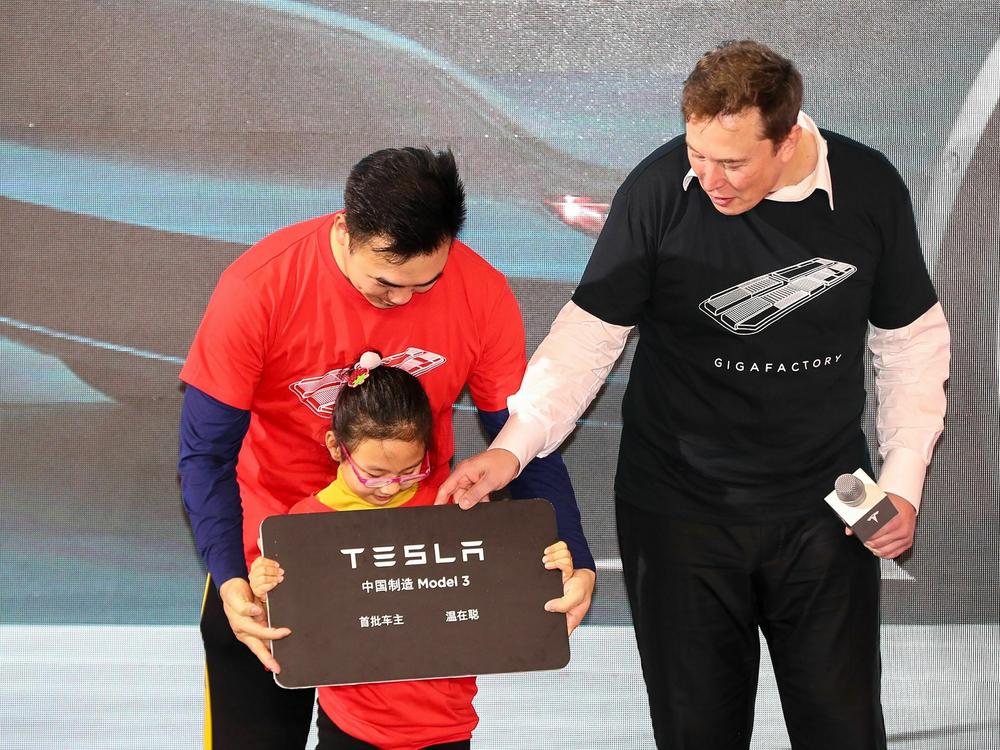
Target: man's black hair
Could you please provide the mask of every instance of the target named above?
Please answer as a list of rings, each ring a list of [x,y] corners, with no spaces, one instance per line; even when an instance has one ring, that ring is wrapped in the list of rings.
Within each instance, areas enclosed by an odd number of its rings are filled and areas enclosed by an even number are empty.
[[[428,397],[417,377],[398,368],[382,365],[371,370],[363,382],[353,387],[345,385],[338,396],[334,410],[331,427],[337,441],[352,451],[365,439],[421,441],[427,450],[432,449],[433,419]]]
[[[432,254],[444,242],[454,239],[464,223],[466,214],[464,189],[451,149],[435,152],[428,148],[408,148],[383,149],[366,156],[351,169],[345,191],[345,220],[352,239],[366,241],[376,239],[385,240],[388,244],[380,243],[376,250],[402,262],[416,256]]]

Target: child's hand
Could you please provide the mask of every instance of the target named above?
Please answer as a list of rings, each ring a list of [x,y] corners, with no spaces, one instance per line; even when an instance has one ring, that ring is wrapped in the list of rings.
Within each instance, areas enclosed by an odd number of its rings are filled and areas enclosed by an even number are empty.
[[[562,541],[560,541],[544,549],[542,561],[546,569],[559,569],[562,574],[562,582],[565,583],[573,575],[573,562],[571,553],[566,543]]]
[[[253,561],[249,574],[249,582],[254,595],[262,601],[266,601],[267,593],[283,581],[284,571],[276,561],[263,557],[259,557]]]
[[[562,574],[563,596],[546,602],[544,607],[546,611],[565,613],[567,624],[567,632],[571,634],[575,628],[579,625],[589,609],[596,578],[594,571],[584,568],[574,570],[571,552],[565,542],[560,541],[546,548],[543,555],[543,563],[546,569],[559,569]]]

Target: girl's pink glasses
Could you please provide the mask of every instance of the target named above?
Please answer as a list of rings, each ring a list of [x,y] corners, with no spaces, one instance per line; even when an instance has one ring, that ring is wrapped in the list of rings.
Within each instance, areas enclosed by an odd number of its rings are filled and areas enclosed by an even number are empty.
[[[374,489],[396,484],[403,486],[409,485],[422,480],[429,476],[431,472],[429,452],[425,453],[420,472],[412,474],[392,477],[381,476],[377,477],[367,477],[362,475],[362,470],[356,465],[345,446],[341,445],[341,450],[349,465],[352,469],[359,482],[367,488]]]

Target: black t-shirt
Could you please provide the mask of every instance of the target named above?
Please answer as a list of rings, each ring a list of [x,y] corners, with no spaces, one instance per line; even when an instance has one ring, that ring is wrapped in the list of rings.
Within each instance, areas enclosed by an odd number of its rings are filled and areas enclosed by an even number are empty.
[[[617,193],[604,228],[573,299],[578,306],[608,323],[638,326],[640,336],[623,405],[623,428],[615,487],[619,500],[678,517],[704,521],[776,521],[829,511],[823,500],[838,475],[870,464],[860,422],[865,405],[864,364],[867,323],[890,330],[910,324],[937,301],[920,248],[908,191],[892,165],[879,152],[825,130],[835,209],[831,211],[827,192],[817,190],[800,202],[765,201],[737,217],[718,213],[696,179],[684,191],[683,178],[690,168],[683,135],[657,149],[632,172]]]

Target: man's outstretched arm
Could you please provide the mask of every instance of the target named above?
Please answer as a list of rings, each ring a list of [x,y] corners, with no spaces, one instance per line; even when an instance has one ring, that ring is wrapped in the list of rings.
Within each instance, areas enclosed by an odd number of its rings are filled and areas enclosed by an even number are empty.
[[[182,496],[198,549],[219,592],[229,624],[237,638],[255,654],[265,667],[276,673],[281,669],[266,646],[266,641],[284,637],[291,631],[267,627],[264,610],[253,595],[248,582],[242,535],[243,515],[236,475],[236,466],[239,450],[249,425],[250,412],[231,407],[188,384],[185,391],[180,422],[180,443],[178,469],[181,478]]]
[[[459,463],[439,490],[437,502],[444,503],[452,499],[463,508],[471,507],[491,493],[507,486],[537,456],[549,456],[575,428],[576,421],[595,397],[624,348],[631,326],[609,324],[589,313],[571,301],[565,305],[529,362],[520,389],[509,400],[510,416],[488,450]]]

